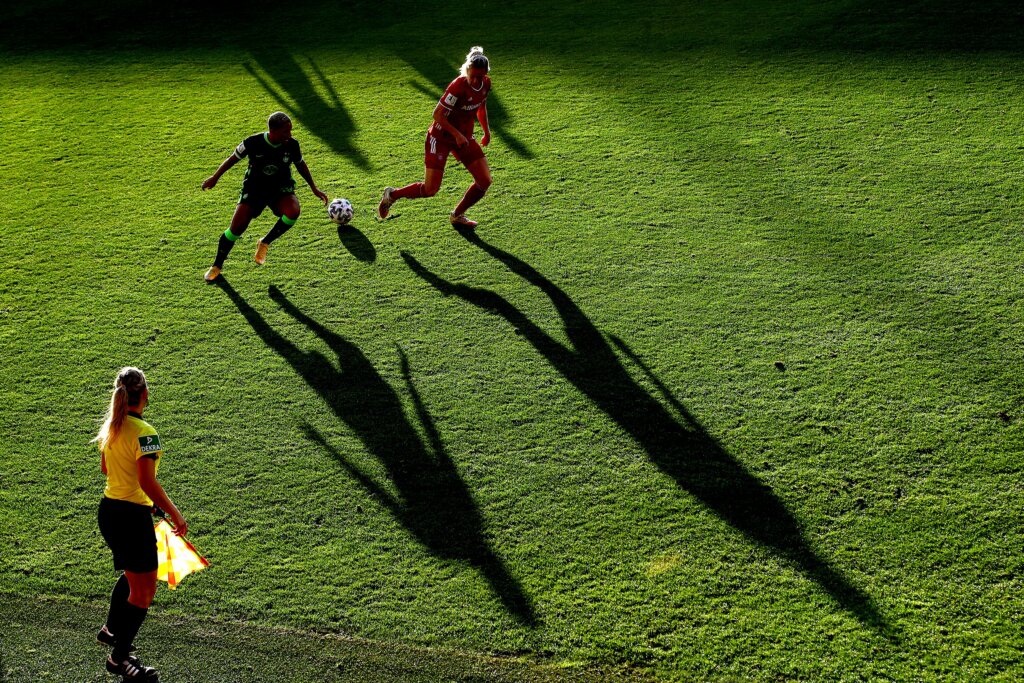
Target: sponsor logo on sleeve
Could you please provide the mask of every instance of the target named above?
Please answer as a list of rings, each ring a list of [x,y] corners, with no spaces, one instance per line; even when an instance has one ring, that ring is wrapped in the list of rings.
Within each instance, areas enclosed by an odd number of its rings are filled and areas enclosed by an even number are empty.
[[[155,435],[140,436],[139,439],[140,449],[143,454],[156,453],[162,450],[160,443],[159,436],[154,434]]]

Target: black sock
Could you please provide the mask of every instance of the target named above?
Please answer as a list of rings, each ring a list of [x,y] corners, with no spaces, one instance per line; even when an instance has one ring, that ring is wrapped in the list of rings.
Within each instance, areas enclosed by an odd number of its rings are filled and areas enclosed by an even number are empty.
[[[141,626],[149,610],[135,606],[129,602],[124,602],[121,619],[118,627],[120,632],[115,634],[116,642],[111,658],[116,664],[125,661],[130,653],[130,649]]]
[[[130,593],[130,587],[126,576],[122,573],[113,588],[110,599],[110,606],[106,623],[107,630],[116,636],[118,633],[124,604],[126,604]]]
[[[234,241],[227,238],[224,233],[220,236],[216,258],[214,262],[214,265],[219,268],[223,267],[224,262],[234,245]]]
[[[283,219],[279,218],[272,228],[262,240],[266,244],[270,244],[288,230],[290,229],[291,225],[285,223]]]

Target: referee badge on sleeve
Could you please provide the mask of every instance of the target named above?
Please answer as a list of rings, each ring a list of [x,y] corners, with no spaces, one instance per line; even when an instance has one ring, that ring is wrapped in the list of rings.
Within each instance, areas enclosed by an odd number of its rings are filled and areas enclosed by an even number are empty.
[[[156,453],[162,450],[160,443],[159,436],[155,434],[151,435],[141,436],[139,438],[140,451],[144,454]]]

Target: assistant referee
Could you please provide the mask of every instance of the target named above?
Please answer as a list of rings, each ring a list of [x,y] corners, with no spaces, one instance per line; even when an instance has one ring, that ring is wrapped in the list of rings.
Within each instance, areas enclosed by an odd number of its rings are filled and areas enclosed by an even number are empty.
[[[99,529],[112,552],[115,570],[123,571],[112,590],[108,619],[97,635],[99,642],[114,648],[106,663],[106,669],[128,681],[156,681],[159,675],[154,668],[145,666],[132,654],[134,640],[146,616],[156,591],[158,563],[156,539],[152,517],[154,503],[169,514],[178,535],[186,535],[186,521],[155,478],[163,451],[156,430],[141,417],[150,397],[143,370],[126,366],[117,374],[107,416],[96,438],[101,454],[101,468],[108,481],[98,511]]]

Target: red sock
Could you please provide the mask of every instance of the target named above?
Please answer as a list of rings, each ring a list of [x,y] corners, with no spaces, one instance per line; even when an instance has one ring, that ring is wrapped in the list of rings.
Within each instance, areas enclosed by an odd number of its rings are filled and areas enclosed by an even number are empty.
[[[462,215],[485,195],[486,191],[478,186],[475,182],[466,191],[462,199],[454,211],[454,215]]]
[[[391,194],[392,199],[414,199],[423,197],[423,182],[416,182],[394,191]]]

